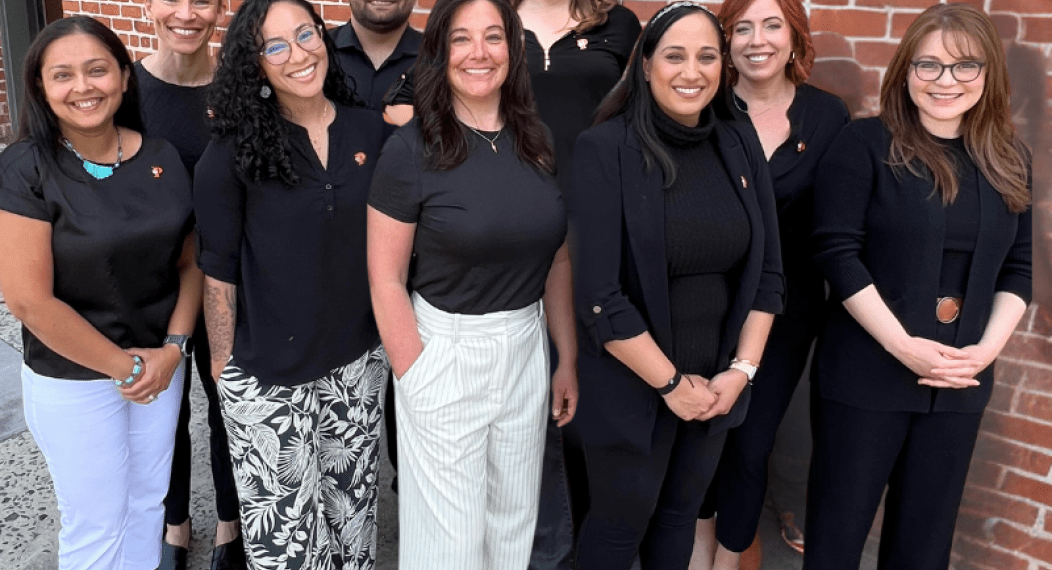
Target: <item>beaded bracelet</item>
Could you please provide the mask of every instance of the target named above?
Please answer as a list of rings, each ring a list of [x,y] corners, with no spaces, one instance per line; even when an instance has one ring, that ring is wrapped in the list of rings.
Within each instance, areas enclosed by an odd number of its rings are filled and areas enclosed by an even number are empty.
[[[115,379],[114,381],[116,386],[129,386],[133,384],[137,378],[136,377],[142,373],[143,361],[140,356],[133,356],[134,365],[130,375],[125,380]]]

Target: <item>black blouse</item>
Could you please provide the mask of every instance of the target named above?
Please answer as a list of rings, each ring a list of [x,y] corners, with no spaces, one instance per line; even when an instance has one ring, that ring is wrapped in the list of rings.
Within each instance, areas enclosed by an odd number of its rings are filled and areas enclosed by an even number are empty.
[[[466,161],[453,169],[442,171],[426,170],[422,136],[417,118],[395,132],[388,140],[376,170],[368,203],[379,211],[399,221],[417,224],[413,248],[417,263],[411,279],[412,288],[435,307],[450,313],[483,314],[526,307],[541,298],[554,255],[566,236],[566,217],[562,198],[551,177],[517,158],[511,133],[506,129],[496,137],[497,153],[478,134],[463,129],[474,145]],[[491,139],[498,133],[484,133]]]
[[[228,139],[211,142],[197,166],[193,195],[201,247],[199,264],[206,275],[238,286],[237,317],[233,355],[238,365],[267,384],[296,385],[316,379],[355,359],[379,341],[372,313],[366,268],[365,207],[370,180],[383,142],[384,125],[378,113],[337,105],[337,115],[330,127],[328,169],[323,168],[312,147],[306,129],[286,122],[292,165],[301,181],[293,188],[274,178],[257,183],[237,173],[234,142]]]
[[[26,217],[48,222],[52,225],[53,295],[70,306],[104,336],[122,348],[161,346],[178,296],[179,282],[177,263],[191,225],[190,182],[174,147],[162,140],[144,137],[140,151],[128,158],[107,178],[98,181],[88,175],[72,152],[62,149],[57,156],[57,167],[48,164],[36,143],[22,141],[9,146],[0,156],[0,209]],[[23,326],[24,360],[33,371],[44,376],[68,379],[100,379],[108,376],[84,367],[56,354]]]
[[[192,177],[195,165],[206,147],[211,135],[207,106],[205,102],[205,93],[207,86],[188,87],[167,83],[149,73],[140,61],[135,63],[133,68],[139,83],[140,104],[147,136],[165,139],[175,146],[188,172]]]

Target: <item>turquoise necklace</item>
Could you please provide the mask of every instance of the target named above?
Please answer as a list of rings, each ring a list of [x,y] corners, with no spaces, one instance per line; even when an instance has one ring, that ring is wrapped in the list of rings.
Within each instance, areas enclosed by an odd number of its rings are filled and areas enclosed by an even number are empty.
[[[82,165],[86,172],[97,180],[108,178],[121,165],[123,155],[120,131],[118,127],[117,132],[117,162],[111,166],[99,164],[85,159],[73,146],[69,140],[63,137],[62,141],[66,148],[72,152],[77,158],[82,161]]]

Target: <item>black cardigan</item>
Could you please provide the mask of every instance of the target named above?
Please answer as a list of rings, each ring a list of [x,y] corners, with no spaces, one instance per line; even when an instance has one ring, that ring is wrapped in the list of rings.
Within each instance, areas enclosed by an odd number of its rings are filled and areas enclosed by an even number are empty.
[[[909,335],[934,339],[938,322],[935,317],[945,230],[945,212],[940,197],[932,194],[932,182],[912,175],[903,169],[897,174],[886,164],[891,136],[878,117],[855,121],[845,127],[819,167],[815,201],[815,261],[828,280],[832,291],[830,317],[823,328],[816,351],[816,376],[822,397],[868,410],[923,412],[934,411],[979,412],[987,405],[993,385],[993,365],[976,376],[981,386],[959,390],[940,390],[917,384],[918,376],[890,354],[849,315],[841,302],[872,283]],[[979,172],[980,224],[954,345],[961,348],[978,342],[986,328],[996,291],[1007,291],[1029,302],[1031,291],[1031,212],[1011,213],[997,191]]]
[[[657,391],[603,349],[605,342],[633,338],[648,330],[664,353],[671,354],[672,340],[665,247],[663,177],[659,167],[647,174],[638,136],[622,115],[588,130],[578,137],[568,203],[573,241],[574,289],[579,341],[578,370],[581,398],[574,424],[587,444],[628,447],[646,452],[649,448],[658,406],[665,405]],[[738,124],[716,121],[716,149],[731,179],[738,183],[751,225],[750,247],[739,280],[738,288],[726,318],[719,351],[719,368],[725,368],[736,350],[740,331],[751,309],[777,314],[782,310],[784,292],[774,196],[762,148]],[[750,395],[745,391],[729,415],[710,421],[710,433],[731,428],[743,420]]]

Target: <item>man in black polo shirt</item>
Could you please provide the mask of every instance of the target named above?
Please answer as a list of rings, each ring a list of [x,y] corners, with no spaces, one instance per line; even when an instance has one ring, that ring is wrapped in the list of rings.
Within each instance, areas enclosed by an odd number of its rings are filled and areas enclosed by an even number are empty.
[[[422,34],[408,26],[408,20],[416,0],[349,0],[352,16],[347,24],[333,29],[331,33],[336,45],[339,64],[347,76],[349,84],[359,97],[365,101],[370,109],[383,111],[382,98],[388,89],[416,60]]]

